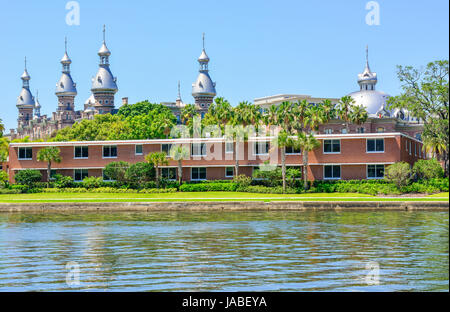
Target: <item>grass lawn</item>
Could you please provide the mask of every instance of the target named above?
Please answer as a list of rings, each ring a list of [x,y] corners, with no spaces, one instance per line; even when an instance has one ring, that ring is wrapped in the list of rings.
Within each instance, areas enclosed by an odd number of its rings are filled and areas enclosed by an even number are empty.
[[[0,195],[0,203],[54,202],[162,202],[197,201],[264,201],[268,202],[273,201],[339,201],[439,201],[449,201],[449,193],[444,193],[421,197],[383,197],[354,193],[321,193],[299,194],[262,194],[250,193],[228,192],[179,192],[177,193],[145,194],[109,193],[48,193],[26,194],[6,194]]]

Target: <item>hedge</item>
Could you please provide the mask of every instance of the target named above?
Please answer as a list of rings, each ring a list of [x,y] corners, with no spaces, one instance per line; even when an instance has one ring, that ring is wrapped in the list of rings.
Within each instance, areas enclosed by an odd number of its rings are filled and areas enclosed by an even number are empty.
[[[179,189],[182,192],[201,192],[216,191],[220,191],[231,192],[236,191],[238,185],[236,183],[228,182],[225,183],[221,182],[217,182],[215,183],[202,183],[192,184],[190,183],[182,184]]]
[[[173,193],[178,190],[175,188],[158,189],[154,188],[137,190],[135,189],[116,188],[108,187],[100,187],[98,188],[89,189],[85,188],[56,188],[40,189],[44,193],[148,193]]]

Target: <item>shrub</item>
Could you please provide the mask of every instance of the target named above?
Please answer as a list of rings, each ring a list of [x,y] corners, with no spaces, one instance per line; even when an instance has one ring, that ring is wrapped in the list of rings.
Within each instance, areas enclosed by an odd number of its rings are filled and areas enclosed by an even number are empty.
[[[0,194],[18,194],[22,193],[22,190],[18,189],[1,188],[0,189]]]
[[[255,170],[253,173],[253,178],[256,179],[260,179],[259,183],[260,183],[266,186],[277,186],[281,185],[282,181],[282,172],[280,168],[275,168],[277,169],[269,170]]]
[[[233,182],[237,185],[237,188],[244,188],[249,187],[252,181],[251,177],[249,177],[243,174],[236,176],[233,178]]]
[[[419,179],[425,179],[442,178],[444,175],[444,171],[440,163],[434,158],[432,159],[425,160],[421,159],[416,162],[413,167],[413,174],[415,174],[418,180]]]
[[[9,176],[8,176],[7,172],[6,172],[2,170],[0,170],[0,187],[4,187],[7,186],[9,178]]]
[[[40,171],[36,170],[26,169],[27,170],[22,170],[15,174],[15,179],[16,183],[24,185],[27,185],[28,187],[32,187],[34,183],[41,181],[42,177],[42,175]]]
[[[55,187],[60,188],[73,187],[74,181],[72,177],[70,176],[65,176],[60,174],[56,174],[55,176],[54,174],[54,180],[55,178],[54,185]]]
[[[387,180],[392,182],[396,184],[397,188],[401,189],[400,188],[405,186],[409,184],[411,177],[412,172],[408,163],[404,162],[398,162],[396,163],[391,165],[386,168],[386,176]]]
[[[101,177],[96,177],[90,176],[92,177],[87,177],[83,179],[82,184],[84,188],[90,189],[95,188],[99,188],[101,185],[103,181],[103,178]]]
[[[121,188],[105,187],[101,187],[95,188],[90,189],[84,188],[64,188],[42,189],[43,193],[172,193],[178,190],[174,188],[160,189],[152,188],[154,189],[141,189],[141,190]]]
[[[120,184],[125,184],[127,181],[126,177],[126,173],[130,165],[128,162],[123,161],[120,161],[116,162],[112,162],[105,166],[104,171],[103,171],[105,175],[111,179],[116,181]]]
[[[237,187],[237,183],[195,183],[197,184],[184,183],[178,188],[182,192],[198,192],[219,191],[227,191],[229,192],[236,191]]]
[[[251,193],[255,193],[276,194],[294,194],[299,193],[302,191],[292,188],[287,188],[285,193],[284,191],[283,193],[283,189],[281,186],[273,187],[269,187],[258,185],[260,186],[249,186],[246,188],[241,191],[243,191]]]
[[[126,180],[130,183],[134,183],[140,185],[143,183],[153,180],[154,180],[155,176],[155,171],[154,166],[150,164],[145,162],[137,162],[139,163],[131,164],[129,167],[126,171],[125,176]]]

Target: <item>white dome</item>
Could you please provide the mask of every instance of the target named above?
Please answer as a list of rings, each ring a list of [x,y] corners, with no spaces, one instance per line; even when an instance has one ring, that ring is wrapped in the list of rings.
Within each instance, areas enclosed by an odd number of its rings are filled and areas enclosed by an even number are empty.
[[[59,81],[56,85],[56,92],[55,90],[56,95],[75,95],[77,94],[76,85],[73,81],[72,77],[67,73],[63,73]]]
[[[192,86],[192,95],[210,95],[214,96],[216,95],[215,84],[211,79],[208,73],[209,72],[202,72],[204,71],[200,72],[198,77],[196,81]]]
[[[17,100],[17,106],[30,106],[32,109],[35,105],[35,103],[34,98],[28,88],[22,88],[21,92]]]
[[[92,86],[91,90],[94,91],[110,91],[117,92],[118,88],[116,84],[116,80],[109,69],[109,67],[99,67],[97,74],[93,79],[92,84]]]
[[[386,107],[386,102],[389,97],[389,95],[381,91],[373,90],[362,90],[349,94],[355,101],[355,105],[360,105],[365,107],[369,115],[376,115],[382,107]]]

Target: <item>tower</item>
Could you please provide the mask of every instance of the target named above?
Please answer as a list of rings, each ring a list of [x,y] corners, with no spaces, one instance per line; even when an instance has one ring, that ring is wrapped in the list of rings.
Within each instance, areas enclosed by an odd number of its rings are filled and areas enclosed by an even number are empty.
[[[35,106],[35,102],[34,98],[31,93],[30,88],[29,82],[31,78],[27,70],[27,63],[25,57],[25,67],[24,72],[21,77],[22,83],[22,89],[18,98],[16,106],[17,106],[19,112],[18,121],[18,128],[22,128],[24,126],[28,125],[30,119],[32,119],[34,106]]]
[[[361,91],[366,90],[371,90],[371,91],[375,90],[375,86],[377,83],[377,74],[373,72],[372,73],[369,66],[368,55],[368,46],[366,46],[366,64],[363,73],[359,74],[358,75],[358,82]]]
[[[56,85],[55,93],[58,99],[58,105],[57,110],[55,114],[55,118],[58,122],[60,128],[74,123],[75,115],[74,101],[77,94],[76,85],[73,81],[70,72],[70,66],[72,62],[68,55],[67,50],[67,39],[65,39],[65,53],[63,57],[60,61],[62,65],[62,73],[61,77]]]
[[[109,50],[106,45],[105,38],[105,25],[103,28],[103,43],[98,53],[100,58],[100,62],[98,71],[96,75],[92,80],[92,86],[91,90],[93,94],[95,101],[94,108],[97,113],[102,114],[111,113],[114,108],[114,98],[115,94],[118,90],[117,83],[117,78],[113,76],[109,66],[109,58],[111,54]]]
[[[38,99],[38,91],[36,91],[36,96],[35,100],[34,113],[33,119],[37,120],[40,119],[41,115],[40,111],[41,107],[41,106]]]
[[[202,116],[206,113],[216,94],[215,88],[216,84],[212,81],[209,75],[208,64],[210,59],[209,58],[205,51],[204,34],[203,35],[203,49],[201,54],[198,60],[200,68],[199,69],[199,74],[196,81],[192,86],[192,94],[195,100],[195,104],[200,112]]]

